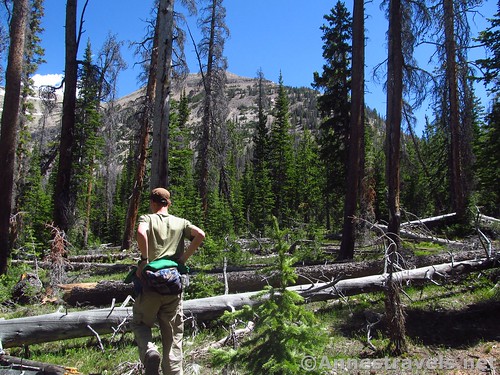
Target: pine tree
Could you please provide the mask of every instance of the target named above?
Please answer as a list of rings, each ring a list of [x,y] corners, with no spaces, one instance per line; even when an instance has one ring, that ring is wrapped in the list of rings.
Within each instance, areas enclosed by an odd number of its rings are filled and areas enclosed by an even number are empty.
[[[474,97],[471,90],[469,76],[472,75],[468,65],[467,51],[470,44],[470,29],[467,17],[469,10],[477,2],[469,0],[456,2],[452,0],[441,0],[434,8],[433,18],[437,42],[437,57],[443,62],[436,72],[440,75],[436,81],[442,87],[435,90],[434,107],[440,109],[436,120],[443,124],[449,139],[447,148],[448,152],[449,189],[450,193],[451,205],[447,210],[456,211],[458,220],[462,222],[466,219],[467,208],[470,192],[468,183],[470,178],[469,174],[472,157],[471,147],[472,141],[472,112]]]
[[[25,188],[22,195],[20,195],[17,204],[22,215],[22,219],[18,225],[21,229],[17,232],[15,246],[17,248],[28,249],[32,251],[31,255],[36,255],[42,258],[47,254],[44,253],[50,240],[50,234],[46,227],[51,221],[52,208],[51,187],[48,181],[44,181],[40,167],[40,157],[36,149],[31,156],[29,166],[24,184]]]
[[[386,140],[386,174],[388,195],[387,200],[389,212],[388,230],[387,235],[389,240],[387,261],[389,274],[385,296],[385,306],[388,317],[388,330],[391,348],[395,354],[404,353],[407,349],[405,330],[405,317],[400,299],[399,286],[398,280],[393,277],[398,260],[398,253],[402,247],[401,240],[399,236],[401,219],[400,206],[400,151],[403,93],[403,37],[402,0],[390,0],[389,5],[388,55],[387,72],[387,107]]]
[[[43,31],[41,24],[41,20],[44,14],[43,0],[36,0],[31,3],[31,10],[28,28],[26,37],[22,78],[21,106],[19,126],[19,139],[16,152],[17,166],[17,187],[16,192],[18,196],[23,194],[23,190],[24,179],[27,173],[27,168],[30,164],[29,160],[30,156],[29,146],[31,139],[31,135],[28,129],[28,124],[34,120],[33,114],[35,110],[33,102],[29,97],[37,97],[34,88],[34,83],[32,78],[40,64],[44,63],[44,49],[39,45],[41,44],[40,35]]]
[[[490,53],[490,57],[483,59],[477,61],[484,70],[484,76],[482,79],[491,92],[496,95],[492,105],[491,111],[487,117],[485,125],[479,129],[479,133],[475,147],[475,152],[477,159],[474,168],[476,171],[476,175],[478,187],[477,196],[477,204],[483,208],[485,213],[498,217],[500,213],[500,161],[497,155],[500,144],[500,87],[499,83],[500,71],[500,31],[498,27],[500,24],[500,3],[497,3],[497,12],[494,17],[490,20],[490,26],[485,30],[481,32],[477,40],[484,44]]]
[[[478,142],[477,140],[475,151],[477,158],[475,165],[477,184],[477,205],[481,207],[482,213],[496,217],[500,217],[500,159],[497,152],[500,148],[500,101],[497,100],[493,105],[491,113],[488,115],[486,124],[480,128]]]
[[[303,129],[303,133],[298,146],[295,168],[295,187],[297,198],[295,203],[298,209],[298,215],[300,215],[300,220],[308,224],[320,222],[320,220],[324,215],[324,206],[321,191],[324,184],[324,174],[323,164],[320,163],[319,152],[317,144],[311,133],[308,129]]]
[[[491,84],[490,89],[492,93],[498,93],[500,90],[499,80],[500,74],[500,28],[499,30],[500,22],[500,3],[497,1],[497,12],[492,19],[489,19],[490,25],[486,30],[482,31],[476,40],[480,42],[488,49],[490,53],[489,57],[475,61],[484,69],[484,77],[481,78],[487,86]]]
[[[365,16],[363,0],[354,0],[353,7],[353,33],[351,98],[349,128],[349,145],[347,167],[347,177],[346,181],[348,188],[346,191],[343,216],[342,240],[338,259],[353,259],[354,255],[355,235],[355,227],[353,218],[357,215],[359,203],[361,181],[364,177],[364,128],[365,124],[364,115],[365,111],[364,98],[364,76],[365,54],[364,20]]]
[[[341,217],[341,205],[336,203],[342,200],[338,198],[345,195],[346,188],[345,184],[350,114],[350,102],[349,95],[351,80],[351,71],[352,49],[351,45],[352,33],[352,19],[344,3],[338,1],[329,15],[323,17],[329,23],[320,27],[323,32],[323,57],[325,61],[321,75],[315,71],[313,86],[323,93],[318,99],[318,105],[322,119],[319,138],[321,158],[325,165],[326,183],[324,187],[325,205],[327,209],[327,228],[331,228],[330,216]]]
[[[226,319],[234,321],[235,317],[256,317],[255,326],[251,337],[235,350],[214,351],[215,362],[226,366],[232,364],[244,369],[246,374],[259,375],[288,375],[303,374],[305,370],[301,365],[303,358],[309,355],[319,356],[322,352],[327,341],[327,335],[312,312],[308,310],[303,303],[303,299],[297,292],[286,289],[297,280],[297,275],[292,265],[295,261],[295,257],[290,257],[288,253],[289,245],[285,240],[287,232],[280,229],[276,218],[274,218],[274,228],[273,235],[278,255],[278,259],[275,265],[268,268],[267,272],[278,276],[278,286],[274,288],[269,288],[261,294],[269,294],[264,302],[256,307],[231,314],[226,314]],[[320,369],[313,370],[309,374],[320,374]]]
[[[426,189],[433,191],[430,198],[432,214],[440,214],[448,211],[450,204],[449,176],[448,169],[449,137],[446,128],[445,121],[438,116],[433,122],[427,122],[422,139],[422,151],[423,157],[427,162]]]
[[[292,190],[292,182],[291,177],[293,162],[292,145],[292,141],[290,133],[289,110],[289,102],[281,73],[280,72],[278,94],[274,110],[274,122],[272,125],[270,136],[272,147],[269,152],[269,164],[274,202],[273,211],[273,215],[277,218],[280,225],[289,223],[292,208],[295,196]]]
[[[252,164],[251,168],[247,168],[247,172],[252,173],[251,182],[242,183],[244,187],[249,186],[253,187],[251,193],[247,191],[247,201],[245,205],[249,214],[253,229],[263,234],[266,227],[270,225],[271,221],[271,211],[273,202],[271,186],[270,173],[268,160],[270,149],[270,138],[265,111],[266,90],[263,71],[258,71],[258,104],[258,120],[253,137],[253,151]]]
[[[98,69],[93,65],[92,58],[92,52],[90,43],[88,41],[84,56],[84,59],[80,74],[80,80],[78,85],[79,91],[79,96],[77,100],[77,106],[75,128],[74,172],[73,184],[74,184],[73,190],[77,192],[77,203],[78,217],[82,218],[83,224],[81,227],[82,233],[82,244],[85,248],[88,243],[93,203],[95,196],[93,192],[95,181],[95,176],[97,161],[101,157],[103,141],[100,135],[101,119],[98,109],[100,105],[98,93],[99,92]]]
[[[39,186],[43,184],[40,168],[40,154],[32,151],[30,144],[32,140],[28,125],[33,121],[35,109],[33,101],[28,99],[36,96],[32,76],[43,62],[44,50],[40,45],[40,35],[43,31],[40,23],[44,13],[42,0],[31,1],[31,10],[27,32],[22,76],[21,107],[20,114],[18,143],[16,151],[16,163],[17,167],[15,197],[15,211],[24,217],[26,212],[33,211],[32,207],[26,206],[34,203],[25,195],[33,195]],[[29,217],[24,218],[17,223],[13,239],[17,246],[22,246],[23,241],[30,237],[37,237],[34,241],[42,241],[46,239],[40,231],[44,231],[43,224],[39,225],[41,220],[51,221],[44,214],[39,217],[33,217],[31,212]],[[34,181],[36,175],[41,181]],[[41,203],[45,208],[44,202],[42,197]],[[17,240],[16,236],[23,237]]]
[[[194,218],[202,218],[199,201],[196,188],[193,165],[193,157],[194,153],[190,145],[193,140],[189,129],[186,125],[189,117],[189,100],[184,92],[180,98],[180,102],[172,101],[171,108],[170,135],[171,139],[170,144],[170,160],[169,164],[171,177],[170,184],[170,191],[175,201],[175,205],[172,206],[172,212],[179,216]],[[203,225],[200,221],[197,225]]]
[[[170,136],[169,138],[170,95],[172,82],[172,61],[174,33],[174,0],[160,0],[158,3],[156,30],[158,40],[157,49],[157,62],[155,74],[155,93],[153,105],[152,142],[151,172],[150,189],[161,187],[167,188],[169,185],[169,174],[168,157]]]

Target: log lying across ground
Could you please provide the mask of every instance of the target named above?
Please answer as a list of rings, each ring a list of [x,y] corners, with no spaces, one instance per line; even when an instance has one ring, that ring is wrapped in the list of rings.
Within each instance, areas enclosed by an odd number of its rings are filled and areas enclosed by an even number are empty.
[[[128,325],[132,312],[130,307],[120,307],[77,312],[59,312],[37,316],[6,320],[0,320],[0,341],[4,348],[81,337],[91,336],[95,334],[106,334],[115,332],[120,329],[129,330]],[[289,288],[299,293],[304,297],[306,302],[328,300],[346,296],[381,290],[385,287],[388,274],[381,274],[350,279],[341,280],[335,283],[319,283],[311,285],[302,285]],[[266,293],[256,299],[257,292],[246,293],[232,294],[184,301],[184,312],[186,317],[201,321],[211,320],[219,317],[226,311],[241,309],[245,305],[256,305],[266,298]],[[434,265],[395,273],[394,276],[404,283],[408,281],[423,282],[492,268],[500,266],[498,258],[480,259]]]
[[[127,296],[133,294],[133,286],[119,281],[104,281],[98,283],[61,286],[66,289],[63,295],[63,301],[72,306],[109,306],[114,298],[119,303],[125,300]],[[314,282],[327,282],[340,277],[346,279],[357,278],[382,273],[384,269],[384,263],[381,259],[376,261],[350,262],[304,266],[295,267],[298,275],[297,285],[310,284]],[[267,285],[277,286],[276,278],[269,278],[255,270],[249,271],[228,272],[227,277],[229,289],[229,293],[241,293],[261,290]],[[450,253],[441,253],[433,255],[416,257],[407,260],[409,267],[421,267],[433,264],[439,264],[451,261]],[[453,254],[453,261],[460,261],[483,256],[484,251],[464,251]],[[212,274],[218,281],[223,282],[223,273]]]
[[[4,372],[0,371],[1,374],[13,374],[36,375],[63,375],[71,373],[77,373],[75,368],[66,367],[35,361],[25,359],[2,354],[0,354],[0,365]]]

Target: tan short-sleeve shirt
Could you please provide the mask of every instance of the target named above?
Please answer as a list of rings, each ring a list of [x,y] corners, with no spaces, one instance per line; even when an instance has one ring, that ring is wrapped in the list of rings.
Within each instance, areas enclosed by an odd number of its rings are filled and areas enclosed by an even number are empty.
[[[192,224],[188,220],[168,214],[147,214],[140,216],[138,222],[140,226],[143,223],[147,224],[148,252],[148,257],[150,261],[167,256],[177,260],[184,251],[184,239],[191,239],[191,230]]]

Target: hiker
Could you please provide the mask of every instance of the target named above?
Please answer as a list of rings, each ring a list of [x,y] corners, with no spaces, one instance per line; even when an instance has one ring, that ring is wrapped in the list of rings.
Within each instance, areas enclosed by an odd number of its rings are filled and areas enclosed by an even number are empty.
[[[140,280],[141,289],[135,301],[133,308],[133,316],[131,325],[139,351],[140,358],[144,366],[146,375],[158,375],[160,364],[164,375],[183,375],[182,360],[183,317],[181,277],[178,272],[186,269],[185,264],[191,255],[198,249],[205,237],[205,232],[187,220],[167,213],[171,203],[169,191],[163,188],[154,188],[150,196],[150,206],[152,214],[141,215],[138,222],[137,241],[141,256],[135,276]],[[152,338],[152,328],[155,322],[159,322],[163,349],[162,358]],[[184,239],[190,240],[189,245],[185,249]]]

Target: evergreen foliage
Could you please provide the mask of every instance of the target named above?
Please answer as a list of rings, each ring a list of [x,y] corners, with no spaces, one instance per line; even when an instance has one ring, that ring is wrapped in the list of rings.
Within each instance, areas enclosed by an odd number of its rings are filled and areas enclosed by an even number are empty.
[[[482,31],[476,40],[482,43],[490,52],[490,56],[486,58],[475,61],[485,70],[482,78],[486,85],[491,85],[490,89],[492,93],[498,93],[500,89],[499,81],[500,69],[500,4],[497,0],[497,12],[491,20],[490,18],[490,25],[486,30]]]
[[[294,204],[297,210],[297,217],[300,221],[308,224],[313,223],[320,222],[325,215],[324,202],[322,198],[322,188],[325,184],[324,177],[325,177],[324,166],[320,161],[318,145],[309,130],[304,129],[298,147],[296,159],[294,180],[295,200]]]
[[[251,225],[251,230],[263,233],[271,221],[271,211],[273,204],[268,156],[270,151],[270,139],[269,130],[267,124],[267,116],[264,111],[265,91],[264,74],[259,70],[258,75],[258,119],[253,137],[253,155],[251,164],[246,165],[243,184],[244,189],[245,205]]]
[[[275,106],[274,111],[275,120],[272,126],[270,134],[270,140],[272,147],[269,151],[269,165],[273,198],[274,204],[272,210],[273,215],[277,218],[280,225],[286,225],[290,223],[290,219],[293,214],[293,209],[295,205],[292,181],[293,165],[292,140],[290,132],[289,109],[289,103],[286,91],[283,82],[281,73],[278,84],[278,95]]]
[[[22,78],[23,84],[21,94],[21,112],[19,137],[16,150],[17,166],[17,189],[15,206],[21,217],[17,224],[14,239],[14,247],[20,247],[29,246],[41,251],[48,238],[43,224],[50,222],[50,216],[47,211],[51,209],[51,204],[43,189],[44,182],[40,167],[40,154],[33,145],[28,125],[33,121],[33,114],[35,110],[33,102],[28,99],[36,95],[33,85],[34,83],[32,77],[43,62],[44,50],[41,46],[41,40],[40,35],[43,31],[41,20],[44,14],[43,0],[33,0],[31,4],[31,14],[27,31]]]
[[[227,245],[222,239],[250,234],[262,237],[272,232],[272,215],[276,216],[281,226],[291,228],[312,228],[322,234],[341,229],[343,203],[346,190],[346,158],[349,145],[348,136],[352,49],[352,19],[344,4],[338,1],[325,18],[322,32],[324,65],[322,71],[313,75],[316,90],[284,86],[282,75],[277,85],[265,80],[263,72],[259,70],[256,80],[234,86],[225,79],[226,60],[223,55],[223,39],[228,36],[223,1],[208,1],[202,17],[204,32],[203,57],[214,54],[210,93],[214,95],[208,100],[204,91],[189,86],[189,93],[183,92],[178,100],[171,100],[169,127],[169,185],[173,198],[172,214],[185,217],[206,230],[214,240],[213,255],[219,262]],[[110,69],[104,52],[97,54],[99,69],[93,61],[90,41],[79,65],[79,92],[73,153],[72,196],[70,240],[76,248],[84,248],[87,243],[121,243],[127,209],[133,189],[137,159],[138,118],[148,112],[143,98],[135,102],[103,103],[112,97],[114,80],[123,60]],[[45,225],[50,219],[47,214],[55,204],[46,196],[54,191],[58,142],[49,126],[60,120],[54,89],[43,94],[41,123],[32,127],[34,106],[27,100],[23,108],[16,151],[17,164],[15,213],[16,225],[13,232],[18,250],[30,247],[41,253],[49,238]],[[421,137],[403,133],[401,158],[401,208],[410,215],[421,217],[449,212],[452,206],[450,164],[449,108],[447,87],[441,67],[436,71],[435,112]],[[478,124],[479,103],[470,101],[473,95],[467,69],[460,70],[460,122],[468,129],[462,142],[463,157],[475,161],[473,167],[464,166],[464,178],[474,190],[474,203],[491,215],[498,215],[498,167],[496,157],[498,146],[498,105],[495,101],[484,124]],[[360,186],[360,212],[368,212],[367,221],[388,221],[385,180],[384,121],[376,112],[366,109],[364,174]],[[23,98],[36,97],[30,77],[42,61],[43,53],[39,45],[40,21],[43,11],[41,0],[33,0],[23,74]],[[484,79],[494,93],[497,86],[498,13],[478,39],[491,53],[492,58],[477,61],[487,73]],[[413,52],[411,43],[424,35],[405,18],[409,38],[405,43],[405,53]],[[243,99],[253,95],[254,103],[241,104],[238,115],[228,116],[227,100]],[[139,213],[149,211],[147,195],[149,188],[144,187]],[[206,196],[199,190],[202,164],[206,171]],[[112,54],[120,44],[112,39],[105,49]],[[473,154],[465,147],[470,140],[475,140]],[[409,75],[413,87],[420,82],[417,76]],[[201,147],[201,136],[207,136],[206,150]],[[202,119],[207,124],[206,135],[199,126]],[[215,33],[215,40],[209,40],[211,28]],[[458,61],[463,66],[465,56],[460,55]],[[216,9],[216,19],[212,19],[211,9]],[[412,110],[410,103],[405,103],[405,110]],[[409,70],[414,60],[407,59]],[[147,169],[146,181],[152,174]]]
[[[19,251],[18,255],[21,255],[21,253],[35,255],[43,259],[50,239],[50,232],[45,225],[50,223],[52,214],[51,187],[49,183],[43,179],[40,169],[40,158],[36,150],[31,157],[31,162],[29,168],[23,187],[24,193],[19,196],[18,202],[20,219],[17,228],[17,232],[16,241],[14,247]]]
[[[475,200],[480,207],[483,214],[490,215],[496,217],[500,217],[500,159],[498,156],[498,150],[500,150],[500,101],[496,100],[493,105],[491,113],[488,115],[486,124],[479,130],[479,136],[475,147],[476,159],[475,168],[477,181],[476,198]]]
[[[349,94],[350,90],[352,49],[351,45],[352,35],[352,19],[344,3],[338,0],[330,14],[323,17],[328,23],[320,27],[323,33],[323,57],[325,61],[321,75],[316,71],[313,76],[314,80],[313,86],[322,93],[318,100],[318,105],[322,119],[321,119],[319,140],[320,148],[320,155],[325,167],[326,182],[323,186],[323,192],[328,215],[334,217],[342,217],[342,198],[345,193],[346,169],[348,146],[350,114],[350,99]]]
[[[102,221],[97,219],[100,214],[99,210],[93,210],[92,207],[96,207],[95,202],[96,197],[93,191],[96,180],[95,174],[98,160],[102,157],[103,138],[100,134],[101,126],[101,117],[99,111],[100,102],[98,94],[99,88],[98,72],[92,61],[92,48],[88,41],[84,56],[84,60],[80,70],[80,79],[78,84],[79,94],[77,101],[77,107],[75,129],[74,170],[72,190],[76,192],[76,208],[80,213],[76,215],[84,220],[81,227],[76,226],[72,229],[81,232],[80,244],[86,247],[88,243],[88,237],[91,231],[90,222],[96,223]]]
[[[327,341],[326,331],[319,324],[313,313],[307,310],[303,304],[303,298],[296,292],[288,290],[288,286],[295,282],[297,276],[292,266],[296,258],[287,255],[289,245],[285,240],[287,232],[279,228],[277,219],[274,217],[274,238],[278,260],[275,265],[268,268],[267,272],[278,277],[278,285],[275,289],[271,287],[262,293],[269,297],[256,307],[225,315],[228,322],[243,316],[255,318],[255,327],[251,337],[235,350],[218,350],[213,353],[214,362],[220,365],[241,364],[246,374],[261,375],[286,375],[303,374],[304,370],[301,366],[301,362],[306,355],[320,356]],[[319,373],[314,371],[308,372],[314,374]]]

